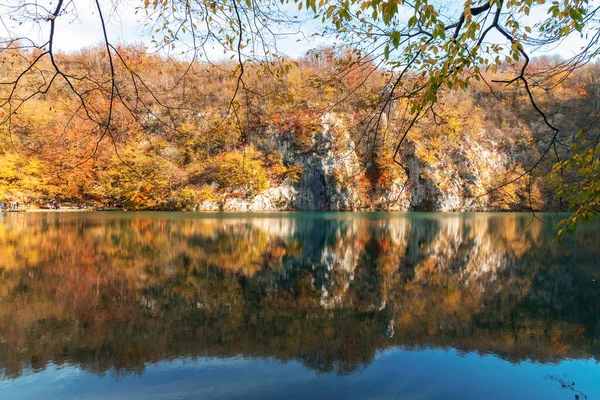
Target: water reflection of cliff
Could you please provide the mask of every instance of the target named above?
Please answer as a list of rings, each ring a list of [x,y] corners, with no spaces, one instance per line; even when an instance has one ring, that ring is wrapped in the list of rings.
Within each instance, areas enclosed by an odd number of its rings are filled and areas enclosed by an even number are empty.
[[[112,368],[124,373],[143,370],[146,363],[181,356],[225,356],[242,355],[298,360],[317,371],[346,373],[370,362],[377,351],[394,346],[409,348],[438,347],[497,354],[513,362],[529,359],[547,363],[566,358],[600,358],[600,311],[599,226],[590,227],[560,246],[553,244],[552,222],[547,226],[535,223],[525,231],[528,215],[502,215],[389,217],[325,214],[316,216],[296,215],[247,218],[200,218],[178,213],[175,217],[158,214],[42,214],[38,215],[9,215],[0,220],[0,370],[8,378],[20,375],[25,368],[40,369],[50,363],[74,363],[87,370],[100,373]]]

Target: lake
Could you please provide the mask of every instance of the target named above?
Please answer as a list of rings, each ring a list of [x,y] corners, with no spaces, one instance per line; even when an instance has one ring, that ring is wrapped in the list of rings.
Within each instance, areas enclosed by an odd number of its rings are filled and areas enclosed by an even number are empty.
[[[12,399],[380,398],[438,399],[599,399],[600,391],[600,223],[581,226],[575,236],[556,243],[554,226],[563,215],[537,214],[541,221],[533,220],[531,214],[357,213],[198,214],[169,212],[125,213],[0,213],[0,399]]]

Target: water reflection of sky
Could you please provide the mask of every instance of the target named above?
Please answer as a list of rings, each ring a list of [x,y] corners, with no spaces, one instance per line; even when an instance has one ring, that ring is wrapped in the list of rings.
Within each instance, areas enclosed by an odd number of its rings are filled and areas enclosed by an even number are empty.
[[[245,358],[218,358],[178,359],[148,365],[142,375],[118,375],[112,372],[101,375],[87,373],[74,366],[57,367],[53,365],[39,373],[0,383],[0,393],[4,399],[135,399],[255,398],[355,398],[386,399],[391,398],[416,399],[573,399],[576,393],[572,390],[561,388],[561,384],[548,378],[550,374],[575,380],[575,387],[592,399],[600,397],[600,368],[596,361],[566,360],[556,364],[541,364],[525,362],[515,365],[495,356],[471,354],[462,355],[453,350],[407,351],[396,349],[379,353],[372,364],[349,375],[325,374],[315,372],[294,361],[283,363],[272,360]]]

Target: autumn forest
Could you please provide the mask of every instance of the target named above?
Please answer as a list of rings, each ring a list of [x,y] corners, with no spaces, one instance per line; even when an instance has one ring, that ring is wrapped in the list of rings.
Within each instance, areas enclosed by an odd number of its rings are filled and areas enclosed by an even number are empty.
[[[591,399],[600,397],[600,0],[0,0],[0,399],[332,399]]]
[[[393,157],[396,144],[412,117],[402,99],[378,110],[392,72],[375,66],[375,59],[355,59],[351,51],[320,48],[299,59],[283,59],[276,63],[248,63],[241,84],[234,61],[212,64],[165,58],[133,45],[114,49],[120,61],[115,63],[119,102],[111,103],[99,80],[105,79],[108,66],[104,50],[92,47],[75,53],[55,55],[63,70],[79,79],[54,81],[53,90],[30,99],[24,97],[29,89],[42,86],[53,76],[27,69],[38,54],[17,48],[0,53],[2,81],[22,79],[14,94],[7,85],[0,88],[2,96],[22,99],[12,104],[10,124],[3,124],[0,142],[0,201],[20,203],[35,209],[56,202],[72,206],[105,209],[190,210],[464,210],[568,210],[556,188],[559,181],[578,182],[577,169],[557,169],[557,160],[569,159],[574,142],[584,146],[599,134],[595,121],[600,105],[600,65],[592,63],[568,75],[538,76],[539,84],[532,89],[538,102],[561,132],[549,156],[541,158],[551,137],[540,115],[532,107],[522,86],[493,83],[497,78],[514,73],[514,66],[504,64],[496,72],[486,71],[465,90],[441,90],[439,102],[415,123],[400,150],[398,163]],[[534,59],[529,68],[547,71],[562,61],[557,57]],[[112,122],[109,130],[98,129],[110,108]],[[513,181],[541,159],[533,174]]]

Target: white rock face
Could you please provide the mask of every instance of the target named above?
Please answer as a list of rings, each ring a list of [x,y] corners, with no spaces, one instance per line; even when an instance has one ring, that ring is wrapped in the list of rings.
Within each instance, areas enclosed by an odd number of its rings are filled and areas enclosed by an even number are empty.
[[[360,198],[357,185],[351,179],[357,177],[360,172],[360,166],[357,155],[354,151],[354,142],[349,138],[347,130],[344,129],[342,121],[332,114],[328,114],[322,117],[323,133],[313,136],[313,143],[316,151],[312,154],[295,158],[295,162],[300,162],[304,169],[304,173],[296,187],[298,195],[294,203],[295,208],[301,210],[351,210],[360,209]]]
[[[479,210],[490,210],[485,199],[475,197],[492,187],[494,179],[506,172],[511,159],[495,141],[479,139],[490,135],[482,135],[476,140],[465,134],[466,140],[456,144],[454,153],[435,160],[427,165],[414,154],[408,155],[404,161],[409,177],[394,181],[386,191],[365,195],[365,188],[360,187],[359,179],[364,169],[354,149],[356,145],[350,137],[342,119],[332,112],[321,117],[322,131],[312,137],[313,146],[311,152],[295,153],[285,138],[277,142],[272,139],[270,145],[283,153],[284,158],[303,168],[303,173],[298,182],[294,184],[286,182],[278,186],[273,186],[264,192],[250,198],[225,198],[218,201],[205,201],[197,206],[198,211],[352,211],[384,210],[391,211],[440,211],[445,212]],[[420,147],[428,143],[419,143]]]

